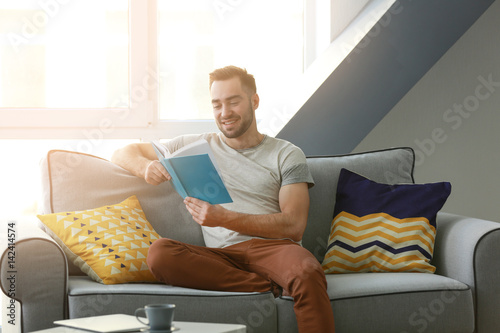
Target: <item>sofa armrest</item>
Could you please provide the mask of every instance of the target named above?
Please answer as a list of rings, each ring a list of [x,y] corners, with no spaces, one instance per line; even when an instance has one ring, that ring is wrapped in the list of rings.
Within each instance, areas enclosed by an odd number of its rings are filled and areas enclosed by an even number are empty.
[[[475,310],[476,332],[497,332],[500,325],[500,277],[500,223],[445,213],[439,213],[437,220],[437,232],[433,263],[436,267],[436,274],[447,276],[465,283],[471,287],[474,296]]]
[[[4,229],[9,230],[8,234],[7,243],[2,240],[1,272],[0,282],[3,293],[20,303],[20,315],[16,314],[16,326],[20,324],[22,332],[28,332],[53,327],[53,320],[65,319],[67,292],[67,282],[68,274],[66,257],[59,245],[54,242],[51,237],[38,227],[35,222],[36,218],[27,218],[15,220],[1,221]]]

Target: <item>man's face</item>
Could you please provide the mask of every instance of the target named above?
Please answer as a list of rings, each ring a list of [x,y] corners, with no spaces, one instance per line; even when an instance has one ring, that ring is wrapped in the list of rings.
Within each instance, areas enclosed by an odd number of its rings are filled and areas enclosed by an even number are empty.
[[[253,96],[248,96],[246,92],[242,89],[240,80],[237,76],[230,79],[222,81],[214,81],[211,88],[211,93],[214,116],[217,125],[221,132],[228,138],[237,138],[245,134],[252,124],[254,120],[254,112],[256,105]]]

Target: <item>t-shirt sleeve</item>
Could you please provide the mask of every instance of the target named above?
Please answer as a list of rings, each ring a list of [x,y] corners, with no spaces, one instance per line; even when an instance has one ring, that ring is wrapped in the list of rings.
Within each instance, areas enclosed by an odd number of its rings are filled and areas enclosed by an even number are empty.
[[[282,167],[282,179],[281,186],[297,183],[301,183],[303,182],[307,183],[309,188],[314,187],[314,181],[309,169],[304,153],[297,147],[293,147],[293,148],[286,156],[283,162]]]

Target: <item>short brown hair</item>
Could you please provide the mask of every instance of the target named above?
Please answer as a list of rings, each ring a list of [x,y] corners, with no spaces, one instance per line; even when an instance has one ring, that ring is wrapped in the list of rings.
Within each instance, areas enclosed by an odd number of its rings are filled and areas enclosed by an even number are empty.
[[[230,65],[222,68],[220,68],[215,70],[209,74],[209,87],[210,89],[214,81],[222,81],[230,79],[234,77],[239,77],[242,87],[246,92],[249,96],[253,96],[256,92],[256,84],[253,75],[249,74],[246,69]]]

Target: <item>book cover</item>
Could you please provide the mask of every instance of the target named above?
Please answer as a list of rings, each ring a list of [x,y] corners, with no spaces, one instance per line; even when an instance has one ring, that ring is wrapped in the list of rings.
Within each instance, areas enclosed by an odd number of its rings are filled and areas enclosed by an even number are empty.
[[[172,177],[171,184],[183,199],[187,197],[194,197],[212,204],[220,204],[233,202],[225,186],[208,143],[206,140],[201,140],[186,146],[172,154],[169,153],[164,146],[156,142],[152,142],[153,147],[161,163],[166,169]]]

